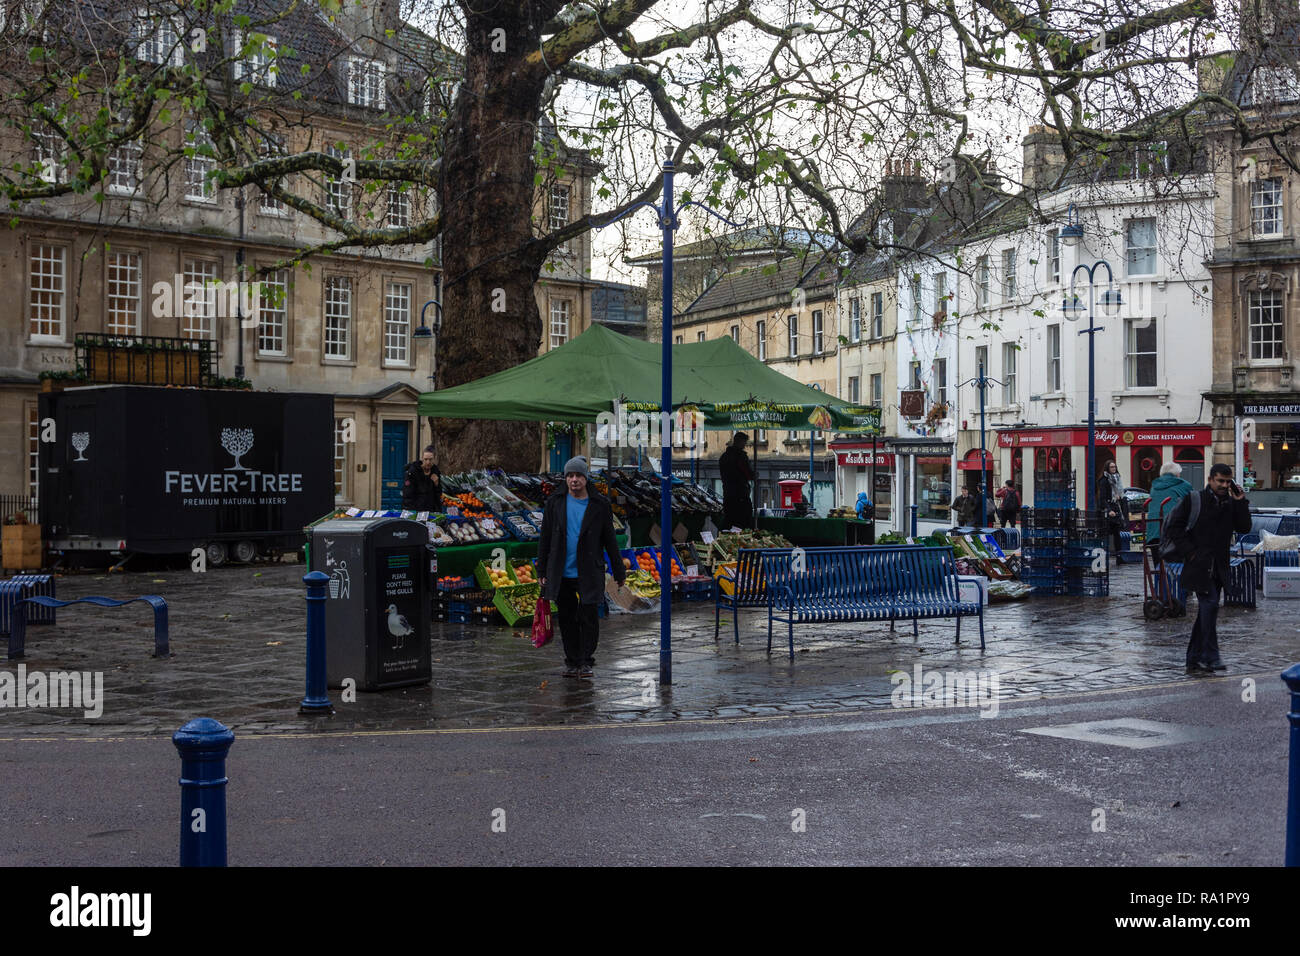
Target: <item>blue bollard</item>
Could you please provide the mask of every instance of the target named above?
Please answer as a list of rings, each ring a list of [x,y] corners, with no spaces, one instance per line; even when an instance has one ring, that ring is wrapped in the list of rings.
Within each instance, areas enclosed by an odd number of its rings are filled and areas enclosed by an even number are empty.
[[[215,719],[199,718],[189,722],[174,734],[172,739],[181,757],[182,769],[179,781],[182,791],[180,838],[180,867],[223,867],[227,865],[226,787],[225,760],[234,739],[234,733]]]
[[[1289,776],[1285,861],[1286,867],[1300,867],[1300,664],[1295,664],[1280,674],[1291,693],[1289,718],[1290,725]]]
[[[909,506],[910,514],[910,523],[911,537],[915,538],[917,536],[918,528],[917,520],[918,518],[918,506],[914,504]]]
[[[327,681],[325,626],[325,608],[326,594],[329,577],[321,571],[313,571],[304,576],[303,580],[307,587],[306,695],[300,703],[299,714],[334,714],[334,708],[328,697]]]

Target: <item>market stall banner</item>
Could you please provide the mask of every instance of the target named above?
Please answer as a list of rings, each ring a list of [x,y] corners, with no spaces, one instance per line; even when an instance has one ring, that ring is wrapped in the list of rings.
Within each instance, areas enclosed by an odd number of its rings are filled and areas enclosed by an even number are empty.
[[[715,403],[679,406],[678,415],[698,411],[703,418],[705,428],[717,430],[747,431],[755,428],[779,430],[818,430],[859,434],[878,434],[880,430],[880,409],[873,407],[796,404],[748,401],[736,403]]]

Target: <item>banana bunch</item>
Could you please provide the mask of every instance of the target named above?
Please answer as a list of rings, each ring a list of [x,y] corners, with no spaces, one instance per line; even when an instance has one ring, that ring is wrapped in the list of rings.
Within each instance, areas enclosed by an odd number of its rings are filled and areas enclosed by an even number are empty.
[[[660,596],[661,590],[659,585],[650,574],[644,571],[637,570],[628,572],[625,582],[626,586],[637,596],[645,598],[656,598]]]

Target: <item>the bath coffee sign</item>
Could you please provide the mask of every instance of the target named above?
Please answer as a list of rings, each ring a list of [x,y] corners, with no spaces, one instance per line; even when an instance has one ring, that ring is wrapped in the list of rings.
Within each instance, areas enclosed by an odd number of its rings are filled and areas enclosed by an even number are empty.
[[[1276,417],[1285,416],[1289,417],[1300,416],[1300,404],[1244,404],[1240,404],[1240,415],[1250,417]]]
[[[303,492],[302,473],[264,472],[243,464],[243,459],[252,453],[256,443],[254,429],[223,426],[219,435],[220,446],[233,460],[221,470],[203,473],[165,470],[163,476],[163,493],[182,495],[182,506],[243,505],[286,505],[288,495]]]

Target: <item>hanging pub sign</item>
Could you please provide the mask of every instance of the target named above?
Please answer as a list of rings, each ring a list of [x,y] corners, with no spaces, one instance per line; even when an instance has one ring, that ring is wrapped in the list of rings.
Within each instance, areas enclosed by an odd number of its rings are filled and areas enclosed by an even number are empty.
[[[925,415],[924,405],[925,395],[924,390],[916,389],[901,390],[899,407],[901,415],[908,418],[919,418]]]

